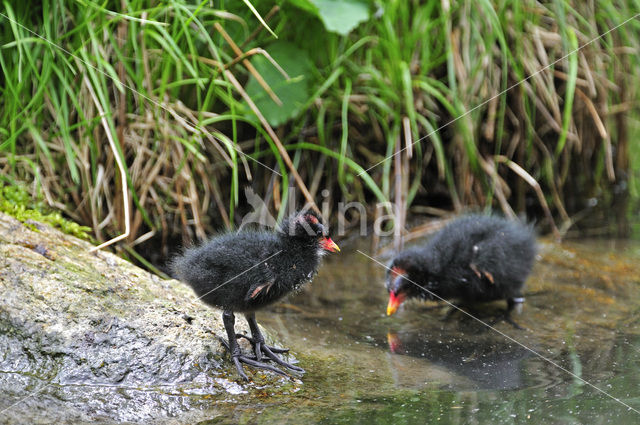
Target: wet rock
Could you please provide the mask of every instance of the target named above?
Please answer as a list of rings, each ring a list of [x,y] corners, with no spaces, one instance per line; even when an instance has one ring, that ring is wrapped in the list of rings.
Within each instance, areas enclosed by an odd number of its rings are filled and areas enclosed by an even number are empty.
[[[153,422],[161,418],[178,417],[204,401],[189,395],[225,396],[247,392],[234,381],[236,377],[217,336],[225,335],[220,313],[202,304],[187,286],[175,280],[164,281],[107,252],[88,253],[91,245],[44,225],[30,228],[0,212],[0,394],[0,423],[32,423],[58,421],[79,422],[92,420],[144,422]],[[282,378],[262,378],[278,386]]]

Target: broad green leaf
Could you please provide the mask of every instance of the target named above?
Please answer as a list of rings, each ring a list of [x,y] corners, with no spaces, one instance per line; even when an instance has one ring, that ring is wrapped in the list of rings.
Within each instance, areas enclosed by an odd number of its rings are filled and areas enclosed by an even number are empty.
[[[335,32],[342,35],[346,35],[359,24],[369,18],[369,5],[357,0],[310,0],[318,7],[320,18],[328,31]]]
[[[258,72],[282,102],[281,106],[277,105],[252,75],[245,88],[251,98],[271,125],[278,126],[297,116],[301,111],[303,106],[307,101],[310,95],[307,78],[311,73],[311,63],[306,52],[287,42],[278,41],[268,47],[267,52],[284,70],[291,79],[287,80],[274,66],[268,59],[261,55],[255,55],[251,61]],[[246,113],[253,115],[250,111]]]
[[[360,0],[289,0],[290,3],[319,17],[328,31],[337,33],[341,35],[346,35],[362,22],[368,20],[370,15],[370,8],[368,4]]]

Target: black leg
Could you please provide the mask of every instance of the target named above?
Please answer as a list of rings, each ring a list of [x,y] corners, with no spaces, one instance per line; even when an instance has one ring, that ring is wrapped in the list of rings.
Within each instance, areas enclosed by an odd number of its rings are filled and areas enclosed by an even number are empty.
[[[247,381],[249,380],[243,369],[241,363],[245,363],[255,367],[266,369],[272,371],[281,375],[286,376],[286,374],[280,370],[270,365],[257,361],[252,358],[243,355],[236,340],[236,335],[234,327],[235,323],[235,317],[232,311],[223,311],[223,321],[228,338],[228,342],[223,340],[223,343],[229,351],[238,372],[241,378]]]
[[[521,326],[512,319],[511,314],[514,310],[516,314],[520,314],[522,310],[522,305],[524,302],[524,297],[520,296],[507,299],[507,309],[504,316],[504,320],[515,328],[521,330],[527,330]]]
[[[261,360],[263,354],[271,360],[280,365],[288,368],[294,371],[304,373],[304,369],[293,365],[283,360],[274,353],[283,353],[288,351],[288,349],[277,348],[266,345],[263,335],[260,331],[255,317],[255,313],[246,313],[245,316],[250,328],[251,334],[251,338],[240,334],[236,336],[247,338],[251,342],[254,348],[255,357],[259,361]]]
[[[508,308],[508,312],[514,311],[515,309],[516,314],[520,314],[522,311],[522,307],[525,300],[525,298],[521,296],[517,296],[517,297],[508,298],[507,301]]]

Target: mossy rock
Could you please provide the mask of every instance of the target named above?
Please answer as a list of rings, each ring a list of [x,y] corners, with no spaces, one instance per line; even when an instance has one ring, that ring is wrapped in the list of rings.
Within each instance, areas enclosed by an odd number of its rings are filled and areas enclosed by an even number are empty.
[[[3,393],[0,409],[7,409],[2,416],[10,423],[32,423],[58,421],[82,422],[96,420],[142,422],[148,423],[171,416],[179,417],[189,411],[187,422],[196,419],[193,408],[205,403],[211,415],[211,400],[251,392],[257,387],[269,385],[277,395],[279,388],[288,388],[296,382],[270,374],[255,374],[253,383],[241,384],[218,338],[225,335],[220,312],[204,305],[187,286],[175,280],[163,280],[108,252],[90,252],[91,244],[35,221],[25,223],[0,212],[0,351],[1,389]],[[243,322],[237,329],[247,332]]]

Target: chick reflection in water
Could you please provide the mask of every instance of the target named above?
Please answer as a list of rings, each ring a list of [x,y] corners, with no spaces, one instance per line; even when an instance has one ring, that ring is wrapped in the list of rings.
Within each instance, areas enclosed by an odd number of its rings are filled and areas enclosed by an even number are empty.
[[[458,337],[447,337],[441,334],[432,339],[418,332],[404,332],[396,333],[388,332],[387,337],[390,351],[394,354],[391,359],[391,366],[395,369],[397,382],[400,386],[415,385],[416,375],[420,375],[426,383],[436,382],[442,385],[460,390],[483,389],[499,390],[525,388],[525,359],[532,357],[532,353],[516,344],[509,344],[491,339],[480,341],[462,335]],[[411,361],[417,358],[428,360],[430,364],[423,364],[426,373],[415,374],[416,365]],[[413,372],[404,374],[405,368]]]

